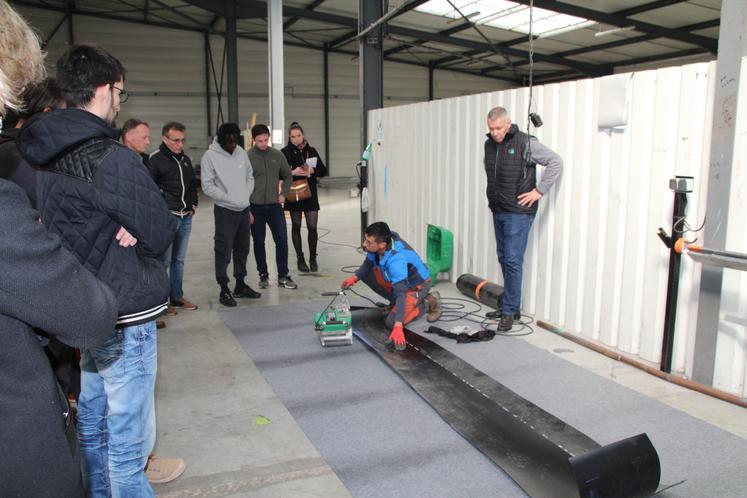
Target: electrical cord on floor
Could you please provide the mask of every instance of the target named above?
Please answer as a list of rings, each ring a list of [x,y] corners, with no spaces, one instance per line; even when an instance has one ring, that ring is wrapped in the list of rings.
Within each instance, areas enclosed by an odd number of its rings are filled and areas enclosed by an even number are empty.
[[[349,287],[345,290],[351,292],[357,296],[368,301],[372,303],[375,307],[380,308],[382,307],[381,303],[378,303],[374,301],[368,297],[361,294],[355,291],[352,287]]]
[[[326,228],[317,228],[318,232],[324,231],[324,233],[318,236],[318,241],[325,244],[338,246],[347,247],[355,249],[360,253],[361,245],[357,246],[350,244],[334,242],[331,242],[323,240],[324,237],[331,233],[331,230]]]
[[[441,297],[441,303],[442,315],[438,322],[453,322],[461,320],[466,320],[478,324],[484,329],[493,331],[496,335],[505,336],[524,336],[532,334],[535,331],[531,325],[535,320],[527,315],[521,315],[521,319],[513,325],[520,325],[519,329],[507,331],[501,331],[497,329],[498,324],[496,320],[491,319],[481,314],[483,306],[477,302],[467,298],[449,297]],[[473,309],[467,308],[467,304],[473,306]]]

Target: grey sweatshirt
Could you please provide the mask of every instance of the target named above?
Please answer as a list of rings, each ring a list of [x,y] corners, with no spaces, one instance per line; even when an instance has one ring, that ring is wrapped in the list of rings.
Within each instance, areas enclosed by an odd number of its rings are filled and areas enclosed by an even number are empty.
[[[530,137],[530,144],[532,159],[535,163],[539,164],[545,167],[541,177],[536,187],[538,191],[544,195],[552,186],[561,175],[563,167],[563,160],[558,154],[538,141],[535,137]]]
[[[259,205],[268,204],[278,204],[278,183],[282,178],[282,186],[281,191],[283,195],[287,197],[292,181],[292,176],[290,168],[286,159],[283,153],[271,147],[263,151],[258,149],[255,144],[250,150],[248,154],[254,169],[254,177],[257,187],[251,197],[251,203]]]
[[[237,146],[231,155],[221,147],[215,138],[202,158],[200,165],[201,171],[201,184],[203,192],[214,200],[216,205],[234,211],[241,211],[248,207],[254,188],[254,178],[253,169],[246,152],[242,148]]]

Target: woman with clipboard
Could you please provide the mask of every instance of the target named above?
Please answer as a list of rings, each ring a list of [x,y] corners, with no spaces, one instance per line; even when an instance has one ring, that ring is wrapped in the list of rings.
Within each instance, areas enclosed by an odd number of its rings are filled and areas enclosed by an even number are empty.
[[[298,122],[293,122],[290,126],[288,131],[289,143],[282,150],[290,166],[293,177],[293,183],[285,204],[285,209],[290,212],[292,224],[291,237],[297,257],[298,271],[303,272],[318,272],[317,253],[318,234],[317,230],[319,206],[316,179],[327,175],[327,169],[316,149],[307,142],[302,128]],[[301,236],[301,217],[305,215],[308,234],[309,256],[309,265],[305,261]]]

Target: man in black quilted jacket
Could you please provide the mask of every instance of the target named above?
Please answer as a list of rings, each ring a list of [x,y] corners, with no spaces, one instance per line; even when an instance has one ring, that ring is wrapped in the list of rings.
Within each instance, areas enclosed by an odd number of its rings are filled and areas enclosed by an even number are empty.
[[[115,331],[103,346],[81,349],[81,392],[79,400],[79,434],[84,482],[90,497],[125,496],[152,497],[153,491],[143,471],[155,438],[154,385],[156,370],[156,318],[165,311],[169,292],[168,278],[160,258],[173,239],[175,224],[160,193],[137,154],[118,142],[119,131],[113,127],[121,103],[127,99],[124,84],[124,66],[101,47],[78,45],[70,48],[57,63],[57,81],[68,108],[31,118],[19,135],[16,145],[25,159],[42,170],[38,177],[39,206],[42,221],[50,231],[59,235],[63,244],[89,270],[112,289],[116,295],[119,314]]]

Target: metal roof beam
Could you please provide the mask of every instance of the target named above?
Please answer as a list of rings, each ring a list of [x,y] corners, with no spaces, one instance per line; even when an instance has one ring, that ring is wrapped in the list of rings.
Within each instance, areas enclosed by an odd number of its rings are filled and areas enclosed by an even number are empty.
[[[512,0],[518,3],[529,6],[532,1],[534,6],[560,13],[583,18],[601,23],[622,27],[632,26],[638,31],[684,42],[702,47],[713,53],[717,51],[718,40],[711,38],[664,27],[629,18],[622,15],[606,13],[580,6],[568,4],[557,0]]]
[[[661,38],[655,35],[643,35],[634,37],[586,47],[582,47],[566,51],[555,53],[554,55],[562,57],[568,57],[585,53],[604,50],[652,40]],[[679,30],[688,31],[694,31],[719,26],[720,18],[702,22],[676,28]],[[486,74],[491,71],[500,70],[500,65],[482,70]],[[514,65],[518,67],[528,64],[528,61],[520,61]],[[704,48],[700,46],[697,50],[701,52],[708,51]],[[615,67],[615,62],[611,64]],[[561,73],[566,75],[566,72]]]
[[[471,27],[472,23],[466,22],[448,29],[437,32],[440,34],[446,35],[450,35],[467,29]],[[384,51],[384,55],[391,55],[402,51],[407,49],[409,45],[400,45]],[[416,40],[416,43],[423,43],[428,40]]]
[[[293,17],[284,23],[283,30],[286,31],[301,18],[298,17]],[[315,0],[304,8],[308,10],[313,10],[326,0]]]
[[[192,23],[197,27],[204,30],[204,24],[203,22],[188,15],[180,11],[172,6],[168,5],[163,2],[159,0],[150,0],[154,3],[162,7],[168,11],[173,13],[186,20]],[[146,3],[145,8],[147,9],[147,4]],[[146,15],[147,11],[146,9]]]
[[[615,68],[660,61],[690,56],[707,52],[701,47],[653,55],[624,60],[611,63]],[[552,73],[548,73],[544,75],[535,76],[535,84],[542,84],[572,79],[576,79],[581,76],[578,72],[572,71],[559,71]]]
[[[658,0],[652,2],[614,12],[614,15],[629,17],[641,13],[662,8],[676,4],[683,3],[688,0]]]
[[[680,50],[680,51],[641,57],[620,61],[613,63],[613,67],[621,67],[651,62],[655,62],[663,60],[685,57],[693,55],[701,54],[705,51],[701,48],[691,48],[693,49]]]
[[[354,38],[358,31],[356,30],[349,31],[329,42],[328,45],[330,48],[334,48],[341,44],[345,44],[354,41]]]
[[[609,49],[652,40],[660,37],[649,34],[610,42],[556,53],[556,55],[566,57],[596,51]],[[712,27],[717,27],[720,23],[720,19],[713,19],[713,20],[697,23],[681,27],[677,29],[689,32]],[[705,49],[701,49],[703,52]]]
[[[487,43],[441,35],[437,33],[430,33],[403,27],[395,26],[389,26],[389,32],[413,38],[436,42],[450,45],[454,45],[483,52],[487,52],[494,53],[494,47]],[[547,62],[570,67],[591,75],[607,74],[607,68],[596,64],[589,64],[551,55],[542,54],[534,52],[534,59],[538,61]],[[499,43],[498,46],[505,55],[519,57],[528,57],[528,52],[503,46]]]
[[[628,16],[662,8],[667,6],[684,2],[685,0],[658,0],[646,4],[614,12],[613,14],[619,16]],[[463,56],[471,57],[480,53],[476,51],[470,51],[463,54],[446,57],[433,61],[436,66],[454,61],[460,60]],[[510,46],[521,43],[527,40],[526,36],[500,43],[499,46]],[[573,51],[569,51],[554,54],[563,57],[571,55]],[[515,65],[520,66],[525,64],[523,61]],[[643,35],[647,37],[652,35]]]
[[[195,28],[190,26],[154,21],[149,21],[145,22],[141,19],[130,18],[107,14],[102,14],[98,12],[76,9],[70,12],[75,15],[79,15],[128,23],[143,24],[152,26],[191,32],[204,33],[209,30]],[[54,6],[36,1],[26,0],[11,0],[11,3],[44,10],[65,13],[69,12],[66,8]],[[508,81],[516,84],[516,80],[488,75],[481,75],[477,72],[456,68],[445,68],[441,69],[456,73],[463,74],[501,81]],[[424,64],[408,60],[388,57],[386,60],[403,64],[427,68],[429,64]],[[336,49],[329,47],[330,52],[356,56],[360,55],[356,51],[344,50],[340,48]],[[286,41],[287,45],[316,50],[323,50],[323,48],[311,47],[298,42]],[[267,42],[266,37],[259,37],[237,34],[237,38],[247,39],[255,41]],[[215,31],[213,34],[224,36],[224,33]],[[194,0],[189,0],[191,4]]]

